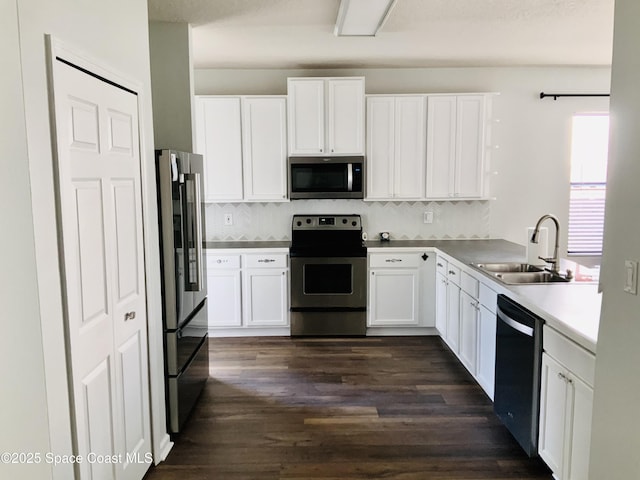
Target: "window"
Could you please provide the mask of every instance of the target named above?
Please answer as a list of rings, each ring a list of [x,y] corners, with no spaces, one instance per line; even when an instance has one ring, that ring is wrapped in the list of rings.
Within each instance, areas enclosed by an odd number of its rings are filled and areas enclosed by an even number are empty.
[[[570,198],[568,237],[568,255],[601,255],[603,236],[609,128],[609,116],[605,114],[574,115],[572,125]]]

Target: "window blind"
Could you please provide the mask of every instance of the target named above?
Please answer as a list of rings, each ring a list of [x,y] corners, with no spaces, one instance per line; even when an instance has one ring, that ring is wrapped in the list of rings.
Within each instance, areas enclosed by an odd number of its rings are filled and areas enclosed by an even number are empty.
[[[600,255],[602,252],[606,188],[606,183],[571,183],[568,234],[568,255]]]

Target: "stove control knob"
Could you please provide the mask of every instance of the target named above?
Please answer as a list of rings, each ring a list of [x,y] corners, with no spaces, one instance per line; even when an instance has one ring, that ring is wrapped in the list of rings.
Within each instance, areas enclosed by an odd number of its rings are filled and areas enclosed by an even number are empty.
[[[347,219],[345,218],[343,218],[342,221],[343,224],[346,224],[347,223]]]
[[[310,224],[311,223],[311,219],[309,218],[307,218],[306,221],[307,224]]]
[[[297,226],[301,226],[302,224],[302,222],[301,221],[297,221]]]
[[[357,222],[356,221],[352,221],[352,225],[353,227],[357,226]]]

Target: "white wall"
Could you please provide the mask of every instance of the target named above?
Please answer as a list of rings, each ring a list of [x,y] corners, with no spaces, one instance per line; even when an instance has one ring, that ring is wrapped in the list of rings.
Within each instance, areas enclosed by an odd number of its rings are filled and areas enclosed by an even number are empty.
[[[45,375],[38,298],[37,275],[31,205],[26,133],[22,100],[23,93],[20,65],[16,1],[12,0],[0,2],[0,63],[2,67],[0,78],[0,146],[5,155],[0,176],[0,224],[4,230],[0,238],[0,320],[2,324],[0,374],[3,384],[0,399],[0,423],[2,430],[0,437],[0,452],[45,452],[50,451],[46,394],[44,380]],[[0,477],[16,479],[49,478],[52,469],[46,464],[21,465],[0,463]]]
[[[149,27],[149,38],[153,99],[154,136],[156,148],[167,148],[189,152],[193,152],[192,117],[193,85],[191,71],[191,27],[184,23],[150,22]]]
[[[640,3],[636,0],[616,0],[615,11],[610,140],[603,265],[601,279],[604,289],[598,342],[591,454],[590,479],[627,480],[640,478],[640,376],[637,369],[640,364],[640,296],[623,293],[623,283],[625,279],[624,260],[640,260],[640,223],[637,218],[640,207],[640,191],[637,186],[640,175],[640,136],[637,129],[640,124],[640,60],[637,49],[640,39]]]
[[[494,118],[500,122],[493,125],[492,143],[500,147],[492,152],[492,169],[500,173],[491,180],[491,194],[498,199],[491,202],[488,231],[473,232],[479,236],[488,235],[505,238],[524,245],[526,226],[533,226],[538,218],[545,213],[555,213],[560,218],[563,229],[562,252],[566,252],[566,229],[568,216],[570,125],[571,114],[581,112],[608,111],[608,98],[585,98],[539,99],[539,92],[588,92],[605,93],[609,92],[610,68],[551,68],[456,68],[297,70],[196,70],[194,74],[195,94],[286,94],[286,77],[293,76],[337,76],[362,75],[366,77],[366,93],[501,92],[494,100]],[[455,220],[463,223],[472,219],[467,214],[475,211],[461,208],[452,210],[462,217]],[[415,225],[406,224],[406,231],[415,231]],[[443,231],[447,225],[434,226],[435,231]]]
[[[27,138],[28,158],[23,158],[23,169],[28,166],[31,186],[22,182],[16,184],[22,195],[32,195],[33,232],[23,231],[18,238],[26,245],[35,244],[35,264],[37,268],[37,285],[20,291],[14,297],[14,301],[40,310],[31,313],[29,320],[42,324],[42,343],[37,336],[29,339],[36,359],[38,355],[45,355],[44,372],[47,379],[46,388],[50,427],[44,422],[40,424],[37,434],[49,434],[52,452],[72,453],[69,417],[62,302],[57,239],[53,167],[47,83],[45,34],[50,34],[82,54],[141,86],[141,144],[143,168],[143,201],[146,209],[145,222],[148,309],[152,386],[151,398],[154,409],[163,413],[153,418],[154,441],[167,438],[164,423],[164,389],[162,380],[161,299],[157,223],[153,219],[155,215],[155,183],[153,173],[153,140],[147,6],[146,0],[113,0],[108,2],[67,0],[17,0],[18,20],[7,20],[19,28],[20,51],[24,97],[24,114]],[[26,371],[11,388],[44,388],[41,370],[31,375]],[[41,404],[32,404],[26,399],[22,405],[24,415],[42,416]],[[73,478],[68,467],[62,466],[54,471],[55,478]],[[4,361],[14,366],[20,364],[11,358]],[[32,253],[26,257],[27,264],[34,257]],[[14,435],[16,428],[6,429],[2,428]],[[11,412],[19,419],[19,413]]]

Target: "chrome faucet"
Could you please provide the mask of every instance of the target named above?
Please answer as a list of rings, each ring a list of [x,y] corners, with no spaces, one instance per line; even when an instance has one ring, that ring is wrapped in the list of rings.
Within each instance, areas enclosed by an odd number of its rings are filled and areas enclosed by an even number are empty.
[[[554,222],[556,228],[555,243],[554,248],[553,257],[549,258],[545,258],[540,256],[538,258],[552,265],[551,271],[558,274],[559,266],[559,243],[560,229],[559,222],[558,218],[554,215],[550,214],[545,214],[538,220],[531,238],[531,242],[537,244],[538,242],[539,230],[541,225],[545,220],[550,219]]]

